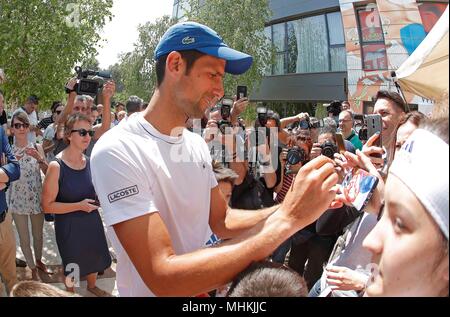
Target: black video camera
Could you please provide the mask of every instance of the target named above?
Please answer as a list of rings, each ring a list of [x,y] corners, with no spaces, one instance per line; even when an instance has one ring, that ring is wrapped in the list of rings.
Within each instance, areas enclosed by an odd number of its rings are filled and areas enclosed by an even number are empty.
[[[110,79],[112,75],[108,72],[87,70],[83,71],[81,67],[77,66],[75,70],[77,74],[77,83],[73,90],[79,95],[87,95],[95,97],[103,87],[104,79]],[[70,92],[66,87],[66,92],[70,94]]]
[[[334,154],[339,152],[337,147],[332,141],[328,140],[321,144],[320,147],[322,150],[322,155],[323,155],[331,159],[334,159]]]

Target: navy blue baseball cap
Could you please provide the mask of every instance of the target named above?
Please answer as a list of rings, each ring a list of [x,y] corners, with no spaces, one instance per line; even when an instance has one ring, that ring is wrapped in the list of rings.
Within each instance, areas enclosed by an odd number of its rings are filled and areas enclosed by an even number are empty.
[[[155,50],[154,56],[155,60],[174,51],[196,50],[196,51],[222,59],[226,61],[225,72],[236,75],[245,73],[251,66],[253,62],[253,57],[249,55],[230,48],[224,43],[222,38],[212,29],[204,25],[193,22],[181,22],[169,28],[163,36]]]

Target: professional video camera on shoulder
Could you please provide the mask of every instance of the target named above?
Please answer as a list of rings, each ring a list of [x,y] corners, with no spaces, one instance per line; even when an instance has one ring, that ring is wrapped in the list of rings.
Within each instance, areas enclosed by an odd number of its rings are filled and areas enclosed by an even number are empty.
[[[103,87],[104,81],[111,78],[111,74],[107,71],[103,71],[83,70],[80,66],[76,66],[75,70],[77,74],[77,83],[74,87],[73,91],[74,91],[79,95],[88,95],[94,97],[98,94]],[[67,87],[65,92],[70,93],[70,91]]]

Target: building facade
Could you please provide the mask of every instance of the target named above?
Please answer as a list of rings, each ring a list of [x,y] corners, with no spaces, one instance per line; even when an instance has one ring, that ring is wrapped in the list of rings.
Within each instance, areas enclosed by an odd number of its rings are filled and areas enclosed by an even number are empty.
[[[302,103],[319,103],[334,100],[349,100],[353,110],[358,113],[369,113],[373,105],[372,98],[379,89],[395,90],[390,74],[402,64],[426,36],[448,5],[448,1],[402,0],[270,0],[269,4],[273,14],[271,20],[267,22],[265,32],[276,50],[275,62],[267,72],[258,91],[252,95],[252,100],[271,102]],[[420,97],[406,93],[406,99],[416,108],[426,111],[427,107],[431,107],[431,102]],[[175,0],[173,16],[183,17],[182,0]]]

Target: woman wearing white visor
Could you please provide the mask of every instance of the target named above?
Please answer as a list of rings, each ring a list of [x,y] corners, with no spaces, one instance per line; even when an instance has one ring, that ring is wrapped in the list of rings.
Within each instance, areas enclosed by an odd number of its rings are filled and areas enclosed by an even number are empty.
[[[366,289],[365,296],[449,296],[449,243],[449,149],[448,145],[449,133],[449,118],[427,121],[410,136],[398,153],[390,169],[385,188],[385,206],[382,218],[362,244],[374,254],[373,261],[378,263],[378,269],[370,280]]]

